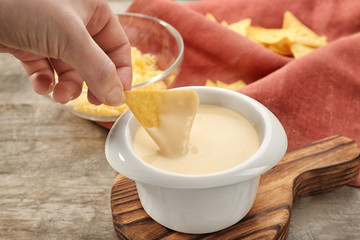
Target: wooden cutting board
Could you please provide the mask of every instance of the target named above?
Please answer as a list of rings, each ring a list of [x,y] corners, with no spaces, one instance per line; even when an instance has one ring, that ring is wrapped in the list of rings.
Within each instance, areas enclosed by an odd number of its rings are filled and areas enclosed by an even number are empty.
[[[276,166],[261,176],[260,184],[254,204],[249,213],[238,223],[224,230],[209,234],[199,235],[179,233],[165,228],[150,218],[142,208],[138,197],[134,181],[118,175],[114,183],[111,194],[111,203],[114,228],[118,239],[137,239],[141,240],[148,239],[285,239],[288,233],[292,207],[295,200],[306,196],[329,191],[339,186],[350,183],[356,176],[360,168],[360,149],[354,141],[342,136],[334,136],[311,144],[293,151],[288,152]]]

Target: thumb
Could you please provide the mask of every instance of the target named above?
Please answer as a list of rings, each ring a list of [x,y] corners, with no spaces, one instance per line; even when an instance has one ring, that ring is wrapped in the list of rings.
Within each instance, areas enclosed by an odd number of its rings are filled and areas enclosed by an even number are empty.
[[[115,65],[100,47],[91,39],[88,39],[86,44],[82,43],[82,45],[76,53],[72,51],[68,53],[68,57],[65,57],[66,61],[75,69],[86,83],[91,92],[99,101],[108,105],[112,105],[114,106],[123,104],[125,100],[123,89],[123,85],[118,76]]]
[[[85,37],[80,37],[70,42],[72,46],[65,49],[63,59],[72,66],[86,83],[93,96],[103,103],[114,106],[120,105],[125,102],[124,87],[128,88],[127,83],[131,83],[131,54],[130,45],[128,42],[126,37],[120,45],[114,46],[106,51],[101,48],[85,29],[84,33]]]

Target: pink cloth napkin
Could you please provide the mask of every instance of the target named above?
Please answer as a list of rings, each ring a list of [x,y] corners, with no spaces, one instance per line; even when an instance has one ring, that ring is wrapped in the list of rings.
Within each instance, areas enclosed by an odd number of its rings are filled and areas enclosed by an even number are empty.
[[[354,139],[359,145],[360,141],[360,33],[360,1],[346,0],[341,1],[335,0],[300,0],[296,1],[280,0],[205,0],[182,5],[170,0],[135,0],[127,11],[146,14],[162,19],[176,28],[181,34],[185,43],[185,50],[182,68],[174,86],[197,85],[203,85],[207,79],[218,80],[229,83],[242,79],[249,84],[238,91],[259,101],[272,111],[279,119],[287,132],[289,143],[289,151],[320,139],[334,135],[342,135]],[[246,18],[252,18],[252,25],[268,28],[281,28],[284,11],[290,11],[303,23],[318,34],[327,36],[329,43],[306,56],[295,60],[272,52],[265,48],[205,17],[206,12],[212,13],[220,21],[224,20],[230,23]],[[356,183],[360,186],[360,177]]]

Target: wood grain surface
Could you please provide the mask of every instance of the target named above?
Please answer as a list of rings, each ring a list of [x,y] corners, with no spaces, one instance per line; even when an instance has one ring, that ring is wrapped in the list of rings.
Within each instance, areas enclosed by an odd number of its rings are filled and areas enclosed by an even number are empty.
[[[360,168],[360,149],[354,141],[342,136],[334,136],[311,144],[304,147],[287,153],[277,166],[262,175],[256,199],[249,213],[238,223],[224,230],[209,234],[199,235],[184,234],[170,230],[153,221],[141,207],[134,182],[120,175],[116,179],[112,189],[111,202],[114,227],[118,239],[285,239],[288,235],[290,219],[294,201],[300,198],[329,191],[352,181],[356,176]]]
[[[104,147],[107,131],[91,122],[78,118],[47,98],[34,93],[26,73],[17,60],[7,54],[0,54],[0,221],[0,240],[19,239],[54,240],[59,239],[110,240],[115,238],[110,201],[111,188],[116,174],[106,161]],[[342,186],[329,192],[298,199],[293,205],[289,231],[287,240],[348,240],[359,239],[360,227],[360,189],[346,186]],[[110,4],[114,12],[123,12],[131,4],[132,0],[109,0]],[[141,217],[141,211],[137,211],[135,203],[133,216]],[[194,0],[177,1],[186,4]],[[178,236],[170,233],[167,239]],[[153,228],[164,230],[155,224]]]

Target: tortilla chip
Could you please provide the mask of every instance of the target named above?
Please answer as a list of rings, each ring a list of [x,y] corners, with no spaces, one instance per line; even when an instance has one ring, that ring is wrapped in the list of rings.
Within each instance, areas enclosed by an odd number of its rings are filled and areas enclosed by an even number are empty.
[[[163,111],[167,111],[167,108],[164,108],[165,103],[164,99],[170,97],[182,98],[187,98],[192,97],[193,99],[197,99],[197,95],[194,91],[182,90],[174,90],[170,91],[166,90],[138,90],[134,91],[125,91],[126,97],[126,103],[131,111],[143,127],[152,128],[159,127],[159,114],[163,114]],[[178,106],[178,102],[174,102]],[[171,108],[173,106],[166,106]]]
[[[249,27],[247,36],[249,36],[249,38],[254,39],[259,42],[267,44],[275,44],[281,41],[286,38],[290,41],[293,41],[294,37],[294,32],[289,30],[283,29],[268,29],[260,27]]]
[[[217,21],[214,15],[210,13],[206,13],[206,17],[213,21],[216,21],[217,23]]]
[[[288,56],[292,56],[292,53],[290,48],[291,44],[291,42],[288,37],[286,37],[281,40],[280,41],[273,44],[268,44],[267,47],[268,48],[273,51],[282,55]]]
[[[213,21],[218,22],[214,15],[210,13],[206,13],[206,17]],[[227,27],[228,25],[229,24],[225,21],[222,21],[221,23],[222,25]]]
[[[216,84],[212,81],[209,79],[207,79],[205,85],[206,86],[216,87]]]
[[[297,19],[291,12],[287,11],[284,13],[283,24],[283,29],[294,29],[296,32],[295,38],[295,42],[296,42],[312,47],[319,47],[327,44],[327,40],[326,36],[320,36],[306,26]]]
[[[235,91],[241,88],[246,86],[247,85],[244,81],[240,80],[237,81],[232,83],[228,84],[224,82],[217,80],[215,84],[211,79],[207,79],[205,85],[206,86],[217,87]]]
[[[304,45],[299,43],[293,43],[291,46],[291,50],[292,54],[294,57],[296,59],[304,56],[315,50],[315,49]]]
[[[163,91],[125,91],[126,99],[126,103],[130,109],[142,126],[147,127],[156,127],[159,125],[158,110],[159,105],[163,104],[163,99],[162,97]]]
[[[229,84],[228,89],[236,91],[237,90],[246,86],[247,85],[244,81],[240,80],[237,81],[233,83]]]
[[[242,20],[231,24],[227,26],[229,28],[239,34],[243,36],[246,36],[247,34],[247,30],[251,24],[251,19],[249,18],[247,18]]]
[[[216,83],[217,87],[226,89],[235,91],[247,85],[246,84],[246,83],[241,80],[235,82],[234,83],[228,84],[221,81],[216,81]]]
[[[222,25],[226,27],[228,27],[228,23],[226,21],[222,21],[221,24]]]

